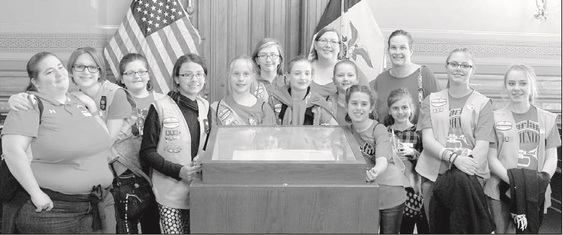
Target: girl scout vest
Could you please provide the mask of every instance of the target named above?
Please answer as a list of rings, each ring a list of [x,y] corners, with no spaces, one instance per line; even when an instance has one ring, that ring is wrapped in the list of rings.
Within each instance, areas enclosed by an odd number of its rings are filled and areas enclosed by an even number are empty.
[[[94,101],[98,102],[99,112],[101,118],[105,121],[107,121],[109,105],[112,103],[116,93],[120,89],[125,91],[128,102],[133,106],[133,110],[135,109],[136,105],[134,98],[127,90],[123,88],[116,84],[109,81],[103,81],[99,90],[95,97],[94,96]]]
[[[437,141],[444,146],[446,146],[446,139],[448,135],[449,125],[449,105],[448,88],[439,92],[429,94],[430,117],[432,125],[434,136]],[[473,134],[475,130],[480,112],[486,104],[490,102],[490,99],[474,90],[469,97],[462,109],[461,120],[461,128],[466,137],[467,143],[471,146],[475,146],[476,142]],[[423,149],[416,166],[416,170],[420,175],[425,177],[434,182],[440,174],[445,172],[439,172],[441,168],[445,169],[449,168],[449,162],[441,160],[438,156],[432,156],[427,149]],[[489,178],[489,173],[488,162],[484,161],[479,163],[476,175],[486,179]]]
[[[336,120],[334,113],[326,99],[315,93],[310,90],[305,99],[301,101],[294,101],[288,91],[288,86],[275,90],[270,95],[269,103],[274,110],[278,125],[292,125],[294,126],[303,125],[305,110],[310,107],[314,107],[312,110],[314,114],[313,121],[313,125],[321,125],[321,114],[323,109]],[[280,120],[280,115],[283,103],[288,106],[283,117]]]
[[[110,150],[110,160],[109,162],[112,170],[117,177],[128,169],[138,176],[145,178],[150,183],[151,181],[149,176],[143,172],[139,155],[139,151],[141,144],[142,136],[132,134],[130,122],[125,122],[123,125],[122,131]],[[153,91],[152,93],[155,100],[162,99],[165,95]],[[129,120],[134,123],[138,117],[135,113]],[[128,128],[127,131],[123,129]]]
[[[188,126],[182,113],[178,106],[168,95],[155,101],[154,106],[158,113],[162,127],[159,142],[157,146],[157,152],[164,158],[169,161],[183,165],[191,165],[191,138]],[[153,190],[157,202],[165,206],[178,209],[189,209],[189,186],[191,182],[183,179],[179,180],[165,175],[152,169],[151,176],[153,186]],[[198,106],[198,120],[200,127],[200,138],[198,152],[200,154],[204,145],[207,134],[206,130],[207,124],[207,118],[209,107],[209,103],[204,99],[198,96],[196,99]]]
[[[250,124],[245,121],[222,99],[217,102],[212,104],[211,107],[212,105],[213,110],[215,110],[215,115],[219,126],[220,125],[256,125],[256,123],[252,124]]]
[[[498,158],[504,167],[507,169],[517,168],[520,145],[520,143],[515,121],[511,111],[507,107],[494,112],[495,125],[494,126],[496,134],[498,147]],[[545,160],[545,153],[546,139],[556,122],[556,115],[536,107],[538,115],[538,119],[540,127],[540,141],[537,154],[538,166],[537,172],[542,172]],[[486,195],[496,200],[500,200],[500,193],[498,185],[502,181],[499,177],[493,174],[489,180],[487,180],[484,187],[484,191]],[[549,184],[545,194],[544,212],[551,206],[551,189]]]

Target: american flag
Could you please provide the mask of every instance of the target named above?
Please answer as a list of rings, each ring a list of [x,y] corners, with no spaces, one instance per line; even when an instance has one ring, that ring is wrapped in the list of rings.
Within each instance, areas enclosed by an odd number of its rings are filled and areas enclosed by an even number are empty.
[[[124,55],[133,52],[142,54],[148,59],[150,76],[153,81],[156,90],[166,94],[172,86],[172,71],[175,61],[181,56],[188,53],[198,53],[198,47],[201,42],[200,36],[198,32],[191,23],[186,12],[178,0],[134,0],[127,12],[125,17],[117,31],[113,37],[108,43],[104,49],[104,55],[109,64],[111,69],[117,77],[119,73],[118,68],[119,62]]]

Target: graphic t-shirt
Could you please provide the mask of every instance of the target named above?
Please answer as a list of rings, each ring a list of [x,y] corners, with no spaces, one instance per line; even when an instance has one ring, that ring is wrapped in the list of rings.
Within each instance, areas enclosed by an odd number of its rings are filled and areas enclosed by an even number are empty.
[[[538,147],[540,143],[540,125],[538,119],[537,108],[531,105],[531,108],[525,113],[520,114],[512,112],[515,121],[519,139],[518,162],[517,167],[536,170],[538,169]],[[552,129],[549,136],[547,136],[546,145],[546,149],[560,145],[561,141],[555,126],[554,124],[554,129]]]
[[[135,114],[137,118],[135,122],[132,127],[134,133],[137,129],[141,137],[143,134],[143,130],[146,117],[151,104],[154,102],[154,94],[151,92],[148,97],[140,98],[135,97],[136,104],[137,104],[136,108],[136,112]]]
[[[468,144],[464,133],[461,126],[461,118],[463,107],[470,95],[467,96],[456,98],[449,96],[449,123],[448,136],[446,140],[446,148],[451,149],[458,154],[462,154],[462,150],[466,149],[468,150],[474,148]],[[467,156],[471,153],[466,152]]]

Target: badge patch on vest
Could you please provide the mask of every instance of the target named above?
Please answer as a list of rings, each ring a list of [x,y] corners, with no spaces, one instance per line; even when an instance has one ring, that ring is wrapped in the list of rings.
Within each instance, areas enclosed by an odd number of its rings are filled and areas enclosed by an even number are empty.
[[[257,120],[254,116],[250,116],[248,119],[249,126],[250,125],[258,125],[258,121]]]
[[[470,104],[466,106],[468,110],[474,110],[475,109],[473,105]]]
[[[174,140],[180,139],[179,138],[179,134],[180,134],[179,130],[165,130],[165,139],[169,141]]]
[[[176,118],[171,117],[169,118],[165,118],[163,121],[163,127],[165,128],[169,128],[171,129],[180,127],[179,126],[179,120]]]
[[[276,113],[280,113],[282,108],[282,104],[275,104],[274,107],[274,109]]]
[[[512,123],[508,121],[500,121],[495,123],[495,128],[498,130],[503,131],[507,131],[511,129],[512,129]]]
[[[204,128],[205,133],[209,133],[210,132],[209,123],[208,119],[205,119],[203,120]]]
[[[226,108],[222,109],[221,108],[218,114],[218,117],[222,124],[223,123],[225,125],[239,125],[239,122],[232,117],[232,112],[230,109]]]
[[[170,153],[178,153],[183,149],[179,146],[173,145],[169,145],[164,147],[164,150]]]
[[[431,106],[436,107],[441,107],[445,105],[446,105],[447,101],[446,99],[442,98],[439,98],[431,100]]]
[[[106,109],[107,100],[106,96],[102,96],[100,102],[100,109],[105,111]]]

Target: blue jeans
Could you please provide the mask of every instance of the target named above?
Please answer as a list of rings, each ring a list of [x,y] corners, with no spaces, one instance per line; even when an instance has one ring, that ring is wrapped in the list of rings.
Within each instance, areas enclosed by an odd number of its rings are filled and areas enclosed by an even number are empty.
[[[403,203],[399,205],[398,206],[386,209],[380,210],[379,209],[380,215],[380,234],[398,234],[400,231],[402,219],[404,208],[404,203]]]
[[[54,208],[50,211],[35,212],[36,208],[29,199],[22,207],[17,215],[15,220],[16,226],[20,233],[58,233],[70,234],[81,233],[96,233],[92,229],[93,218],[91,212],[92,209],[89,202],[73,202],[57,201],[53,200]]]
[[[142,228],[146,228],[147,231],[143,231],[143,233],[160,233],[159,227],[158,216],[158,212],[154,196],[151,185],[149,183],[145,178],[137,176],[132,173],[128,174],[123,174],[113,180],[113,187],[111,191],[115,200],[115,206],[117,226],[117,233],[122,234],[139,234],[138,228],[137,226],[143,217],[152,218],[149,221],[143,220],[144,223]],[[149,231],[149,226],[154,229],[150,230]],[[151,210],[146,210],[150,208],[154,208]],[[155,204],[151,207],[149,206]]]

